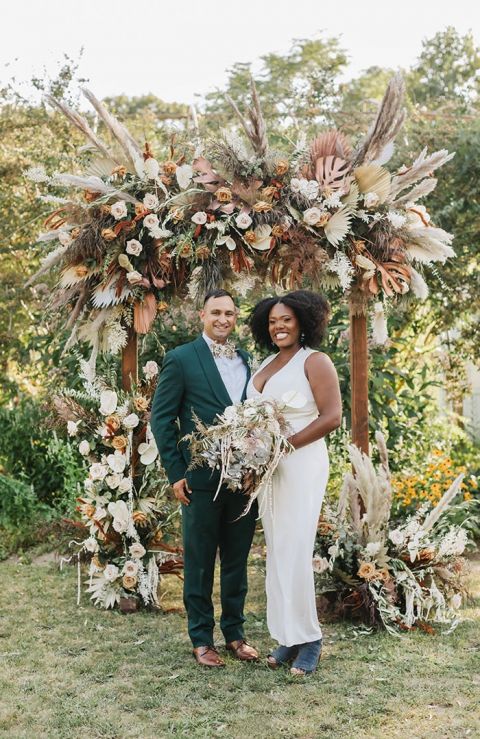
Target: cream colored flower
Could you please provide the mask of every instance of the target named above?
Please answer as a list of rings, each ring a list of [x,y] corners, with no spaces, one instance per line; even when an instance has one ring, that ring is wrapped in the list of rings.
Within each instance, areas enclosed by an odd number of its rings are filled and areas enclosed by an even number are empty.
[[[143,220],[143,225],[148,229],[155,228],[159,226],[159,220],[157,215],[152,213],[146,216]]]
[[[156,195],[151,193],[147,193],[144,197],[143,202],[143,204],[147,210],[155,210],[159,205],[159,201],[157,196]]]
[[[126,242],[126,253],[132,255],[137,256],[143,251],[143,246],[139,240],[132,239]]]
[[[203,211],[198,211],[192,215],[191,220],[194,223],[198,225],[204,225],[207,221],[207,214]]]
[[[90,445],[88,441],[86,440],[82,440],[79,445],[78,447],[79,453],[83,456],[87,456],[90,452]]]
[[[120,200],[111,205],[110,210],[112,216],[117,220],[123,219],[128,216],[128,212],[126,204],[124,200]]]
[[[252,218],[246,213],[239,213],[235,220],[237,227],[241,229],[245,229],[249,228],[252,223]]]
[[[108,511],[113,519],[113,528],[119,533],[123,533],[127,531],[130,515],[127,505],[123,499],[115,502],[110,502],[108,505]]]
[[[138,426],[140,420],[137,414],[135,413],[131,413],[123,419],[123,425],[127,430],[131,430]]]
[[[150,157],[144,163],[144,170],[145,174],[148,179],[155,180],[158,176],[160,169],[159,163],[154,158]]]
[[[133,271],[128,272],[126,276],[128,282],[132,285],[140,284],[143,280],[143,276],[137,271],[135,270],[131,270]]]
[[[146,549],[138,542],[136,542],[131,545],[130,544],[129,551],[131,556],[136,559],[141,559],[146,553]]]
[[[181,189],[185,189],[188,187],[193,176],[193,170],[192,166],[187,164],[182,165],[177,167],[175,171],[175,175],[178,183]]]
[[[126,464],[126,458],[124,454],[120,451],[115,451],[114,453],[107,456],[107,461],[108,465],[113,472],[117,473],[121,473],[125,470]]]
[[[78,431],[78,422],[75,422],[71,420],[67,422],[67,431],[68,435],[72,437],[77,435]]]
[[[100,400],[100,406],[99,410],[102,415],[108,416],[115,411],[117,407],[118,397],[116,391],[106,390],[101,393]]]
[[[103,480],[107,474],[108,470],[106,466],[99,463],[94,463],[90,466],[89,473],[91,480]]]
[[[147,379],[151,379],[156,376],[157,376],[159,371],[159,366],[154,360],[150,360],[144,365],[143,370],[144,374]]]
[[[309,225],[316,225],[324,213],[317,207],[312,207],[303,212],[303,217],[304,221]]]
[[[131,576],[136,576],[138,572],[139,568],[139,563],[135,561],[131,560],[129,560],[125,562],[122,572],[124,575]]]
[[[107,581],[112,582],[118,578],[119,574],[119,570],[117,566],[113,564],[107,564],[103,570],[103,575]]]

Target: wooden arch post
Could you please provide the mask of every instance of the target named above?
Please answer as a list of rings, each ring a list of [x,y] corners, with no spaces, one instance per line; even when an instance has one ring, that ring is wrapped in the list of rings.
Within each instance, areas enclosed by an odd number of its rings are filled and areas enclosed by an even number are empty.
[[[369,455],[369,421],[368,398],[368,353],[367,330],[367,315],[363,312],[359,312],[358,305],[352,300],[350,306],[350,359],[351,381],[351,418],[352,442],[363,452]]]
[[[136,384],[138,381],[138,336],[132,325],[128,330],[128,337],[126,346],[122,350],[121,373],[122,371],[122,389],[128,392],[132,389],[132,384]]]

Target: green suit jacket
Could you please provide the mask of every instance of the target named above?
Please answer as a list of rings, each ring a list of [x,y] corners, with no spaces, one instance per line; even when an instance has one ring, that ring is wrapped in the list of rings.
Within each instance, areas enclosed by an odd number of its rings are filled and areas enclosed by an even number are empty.
[[[175,348],[167,353],[164,360],[152,406],[151,426],[159,451],[161,460],[171,484],[186,477],[190,488],[201,490],[216,490],[220,476],[208,467],[200,467],[187,472],[190,461],[190,454],[188,444],[179,440],[194,429],[192,410],[206,425],[212,425],[217,414],[221,414],[232,403],[216,365],[211,351],[203,337],[199,337],[193,341]],[[247,353],[239,349],[238,352],[245,363],[247,370],[247,378],[242,393],[242,401],[245,397],[246,389],[250,376]]]

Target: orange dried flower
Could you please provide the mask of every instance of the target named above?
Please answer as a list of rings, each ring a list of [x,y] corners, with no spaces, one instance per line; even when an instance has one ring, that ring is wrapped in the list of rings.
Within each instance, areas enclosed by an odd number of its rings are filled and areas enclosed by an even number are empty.
[[[134,589],[137,583],[137,577],[135,576],[124,575],[122,579],[122,584],[124,588],[130,590]]]
[[[284,159],[279,159],[281,160],[278,160],[275,166],[275,174],[278,176],[283,176],[288,171],[289,167],[289,163],[288,161]]]
[[[133,404],[136,410],[143,412],[147,410],[148,408],[149,403],[148,399],[143,396],[136,396],[133,400]]]
[[[225,187],[220,187],[215,191],[215,195],[218,201],[222,203],[227,203],[231,202],[232,198],[232,192],[229,188]]]
[[[88,273],[88,269],[85,265],[81,264],[75,267],[75,273],[77,277],[85,277]]]
[[[118,430],[116,429],[120,428],[121,422],[119,416],[115,414],[114,414],[107,416],[105,420],[106,425],[113,431]]]
[[[115,240],[117,237],[117,235],[114,230],[109,228],[104,228],[106,229],[102,229],[101,234],[102,238],[107,242]]]
[[[113,437],[112,442],[111,442],[114,449],[119,450],[126,448],[127,444],[127,440],[125,436],[122,435]]]
[[[272,210],[273,210],[273,205],[270,203],[263,201],[259,201],[253,205],[253,210],[258,213],[268,212]]]
[[[140,511],[134,511],[132,515],[133,521],[139,525],[140,526],[144,526],[147,522],[148,518],[146,514]]]
[[[168,162],[163,163],[162,167],[165,174],[165,175],[170,176],[174,174],[177,168],[177,164],[175,162],[171,161],[166,161]]]
[[[244,239],[250,244],[254,244],[256,242],[257,238],[255,232],[251,230],[247,231],[246,231],[244,235]]]
[[[367,580],[371,580],[376,579],[377,575],[377,571],[373,563],[367,562],[360,562],[360,566],[357,573],[360,578]]]

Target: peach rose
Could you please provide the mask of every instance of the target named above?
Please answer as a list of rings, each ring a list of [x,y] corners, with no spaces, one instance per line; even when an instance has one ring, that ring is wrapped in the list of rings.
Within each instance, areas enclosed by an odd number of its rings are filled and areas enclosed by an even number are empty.
[[[361,578],[367,580],[371,580],[376,579],[377,575],[377,571],[373,563],[367,562],[361,562],[357,574]]]
[[[130,590],[134,589],[137,583],[137,577],[135,576],[124,575],[122,579],[122,584],[124,588]]]
[[[143,396],[138,396],[133,399],[133,403],[136,410],[143,412],[147,410],[148,409],[149,401]]]
[[[244,238],[249,244],[254,244],[256,241],[256,235],[254,231],[250,230],[246,232],[245,231]]]
[[[137,511],[139,510],[133,512],[132,517],[134,522],[138,524],[140,526],[142,526],[146,524],[148,519],[147,515],[141,511]]]
[[[177,168],[177,164],[175,162],[171,161],[166,161],[168,162],[163,163],[162,167],[165,175],[170,176],[174,174]]]
[[[268,212],[272,210],[273,208],[272,204],[264,201],[259,201],[253,205],[253,210],[258,213]]]
[[[122,435],[113,437],[112,442],[111,442],[114,449],[119,450],[126,448],[127,444],[127,440],[125,436]]]
[[[110,428],[114,431],[121,427],[121,423],[120,419],[117,414],[113,414],[106,417],[105,422]]]
[[[101,234],[102,238],[106,241],[112,241],[116,239],[117,235],[114,230],[109,228],[104,228],[106,229],[102,229]]]
[[[227,203],[231,202],[232,198],[232,192],[229,188],[225,187],[220,187],[215,191],[215,195],[218,201],[222,203]]]
[[[289,168],[289,163],[287,160],[281,159],[282,160],[278,160],[275,166],[275,175],[280,176],[285,175]]]

